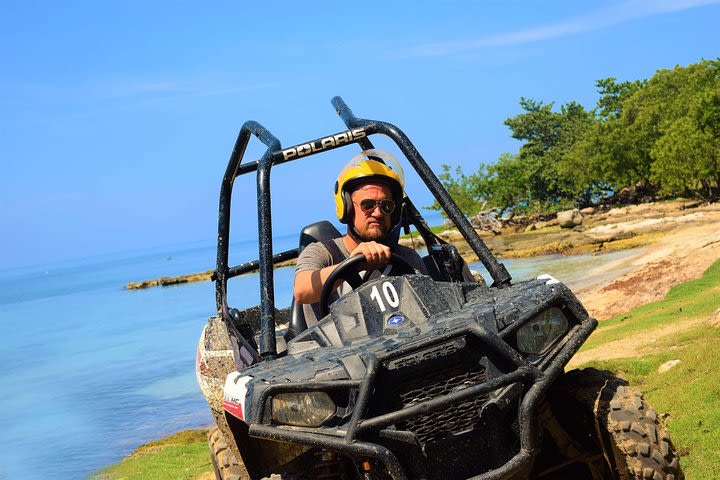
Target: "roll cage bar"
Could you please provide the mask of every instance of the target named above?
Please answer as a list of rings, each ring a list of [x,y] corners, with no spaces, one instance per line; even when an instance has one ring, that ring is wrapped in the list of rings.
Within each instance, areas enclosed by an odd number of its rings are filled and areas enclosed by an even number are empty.
[[[283,149],[279,140],[258,122],[248,120],[241,128],[232,152],[221,184],[218,223],[217,264],[213,278],[216,283],[216,303],[218,311],[227,322],[231,319],[227,303],[227,279],[259,268],[261,297],[259,354],[266,359],[274,359],[277,355],[275,333],[275,312],[273,270],[273,263],[298,256],[297,248],[273,256],[272,249],[271,202],[270,193],[270,173],[273,166],[355,143],[365,150],[374,148],[368,136],[375,134],[386,135],[395,143],[426,185],[445,212],[461,233],[493,279],[493,286],[501,288],[510,284],[511,278],[506,269],[492,254],[455,203],[409,139],[398,127],[386,122],[357,118],[341,98],[337,96],[330,101],[349,130]],[[259,260],[228,268],[230,213],[232,189],[236,177],[257,171]],[[257,137],[267,148],[259,160],[242,164],[242,160],[251,135]]]

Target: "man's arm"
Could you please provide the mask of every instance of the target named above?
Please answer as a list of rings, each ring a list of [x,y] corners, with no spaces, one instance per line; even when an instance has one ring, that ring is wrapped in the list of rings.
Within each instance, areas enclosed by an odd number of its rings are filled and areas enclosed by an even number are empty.
[[[294,287],[294,296],[296,301],[301,304],[310,304],[318,302],[320,298],[320,293],[323,285],[332,271],[336,268],[335,264],[315,270],[306,270],[297,272],[295,276]],[[350,254],[351,257],[357,254],[361,253],[365,256],[367,264],[363,269],[372,270],[380,268],[387,264],[390,258],[390,249],[386,246],[373,241],[360,243]]]
[[[317,270],[307,270],[296,273],[294,283],[294,296],[296,301],[301,304],[310,304],[318,302],[320,298],[320,293],[323,285],[332,271],[336,268],[336,264]]]

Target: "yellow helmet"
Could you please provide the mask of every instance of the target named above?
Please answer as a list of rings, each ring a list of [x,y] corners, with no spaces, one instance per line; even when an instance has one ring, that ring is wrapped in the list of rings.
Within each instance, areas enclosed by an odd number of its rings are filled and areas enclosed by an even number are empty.
[[[350,196],[355,187],[362,184],[372,182],[385,183],[391,190],[393,199],[397,206],[391,217],[393,226],[399,221],[404,187],[404,174],[396,158],[391,154],[381,150],[372,149],[366,150],[352,158],[341,171],[335,184],[334,195],[337,216],[340,222],[345,224],[351,221],[353,210]]]

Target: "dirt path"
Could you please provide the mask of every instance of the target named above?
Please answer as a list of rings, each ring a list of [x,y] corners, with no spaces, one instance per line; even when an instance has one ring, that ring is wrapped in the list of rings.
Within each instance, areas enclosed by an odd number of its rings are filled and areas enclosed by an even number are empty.
[[[720,210],[713,220],[699,224],[688,223],[678,227],[655,244],[643,248],[636,256],[624,260],[622,265],[610,264],[590,274],[599,274],[609,270],[630,267],[630,271],[604,284],[579,291],[579,296],[591,314],[600,320],[628,311],[638,306],[664,298],[671,287],[680,283],[700,277],[709,266],[720,257]]]
[[[705,323],[704,319],[691,319],[669,325],[649,331],[644,331],[621,339],[606,343],[592,349],[580,352],[572,358],[567,367],[569,369],[575,368],[587,362],[595,360],[604,360],[622,358],[628,358],[655,353],[662,351],[656,347],[658,340],[671,336],[700,324]],[[601,325],[596,332],[604,331]]]
[[[612,279],[584,288],[577,293],[592,316],[600,320],[599,332],[603,329],[602,320],[630,310],[641,305],[662,299],[673,286],[686,281],[699,278],[710,265],[720,258],[720,205],[710,205],[694,213],[676,218],[678,224],[657,242],[642,249],[635,255],[618,262],[609,263],[587,274],[608,277]],[[631,357],[652,352],[654,343],[659,339],[692,327],[708,319],[690,320],[648,331],[606,344],[581,353],[573,359],[571,367],[587,361]],[[613,277],[612,272],[623,270],[623,274]]]

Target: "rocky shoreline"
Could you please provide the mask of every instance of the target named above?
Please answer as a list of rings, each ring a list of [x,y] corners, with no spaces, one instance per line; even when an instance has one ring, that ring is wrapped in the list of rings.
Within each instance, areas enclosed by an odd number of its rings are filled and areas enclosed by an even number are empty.
[[[695,201],[675,201],[640,204],[608,209],[589,209],[560,212],[555,218],[534,222],[511,223],[500,228],[477,230],[494,255],[503,258],[523,258],[551,254],[573,255],[578,254],[598,254],[644,246],[655,242],[679,226],[694,222],[715,221],[720,213],[720,204],[705,204]],[[454,243],[467,262],[475,262],[477,258],[456,229],[450,228],[437,234],[445,240]],[[420,237],[400,241],[405,245],[420,248],[424,246]]]
[[[208,270],[204,272],[183,275],[171,277],[165,276],[152,280],[146,280],[138,282],[128,282],[125,289],[134,290],[143,289],[158,286],[169,286],[204,281],[210,280],[215,270]]]
[[[561,212],[554,218],[532,222],[520,220],[503,225],[498,222],[475,221],[476,229],[494,255],[504,258],[521,258],[552,254],[572,255],[579,254],[598,254],[650,245],[680,226],[700,222],[717,220],[720,215],[720,204],[707,204],[697,201],[675,200],[664,202],[649,203],[604,209],[594,208]],[[127,283],[126,287],[129,291],[159,286],[170,286],[210,280],[214,270],[203,272]],[[478,259],[456,228],[449,228],[437,235],[454,245],[469,264]],[[400,243],[411,248],[424,248],[424,241],[415,233],[409,238],[402,238]],[[295,264],[293,259],[276,264],[276,268]]]

